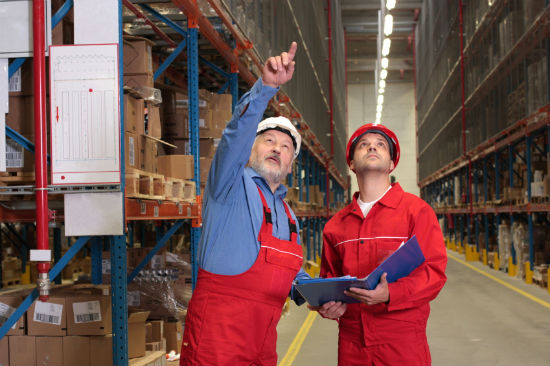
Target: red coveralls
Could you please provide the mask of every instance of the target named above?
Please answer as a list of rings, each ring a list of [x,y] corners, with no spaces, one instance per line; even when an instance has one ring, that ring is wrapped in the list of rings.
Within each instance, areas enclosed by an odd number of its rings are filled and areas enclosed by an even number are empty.
[[[258,189],[263,203],[264,213],[263,221],[258,238],[261,245],[257,259],[249,270],[239,275],[218,275],[199,269],[197,285],[189,305],[185,323],[180,365],[209,366],[270,365],[275,366],[277,362],[276,345],[277,334],[276,329],[285,301],[290,292],[292,282],[302,265],[302,248],[297,242],[296,225],[285,202],[285,210],[288,217],[291,234],[290,241],[278,239],[272,235],[271,212],[261,191]]]
[[[337,213],[326,225],[323,233],[324,245],[320,276],[325,277],[334,277],[346,275],[365,277],[403,242],[416,235],[426,261],[408,276],[389,284],[390,303],[370,306],[363,304],[348,304],[346,312],[339,320],[339,340],[338,361],[340,366],[363,365],[430,365],[431,359],[426,334],[426,327],[430,309],[429,302],[434,299],[442,288],[446,280],[445,270],[447,259],[443,237],[436,217],[430,206],[418,197],[403,191],[399,184],[395,183],[389,191],[375,204],[364,219],[357,202],[358,193],[354,194],[353,202]]]

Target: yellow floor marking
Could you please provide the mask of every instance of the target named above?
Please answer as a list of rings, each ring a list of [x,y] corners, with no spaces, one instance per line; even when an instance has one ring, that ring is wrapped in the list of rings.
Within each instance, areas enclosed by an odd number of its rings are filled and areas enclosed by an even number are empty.
[[[512,290],[543,306],[550,309],[550,303],[547,302],[520,289],[494,276],[489,273],[482,270],[458,258],[453,255],[448,253],[448,257],[479,273]]]
[[[303,343],[304,342],[317,315],[317,311],[311,311],[308,315],[295,337],[289,347],[286,354],[280,361],[279,366],[291,366],[295,359]]]

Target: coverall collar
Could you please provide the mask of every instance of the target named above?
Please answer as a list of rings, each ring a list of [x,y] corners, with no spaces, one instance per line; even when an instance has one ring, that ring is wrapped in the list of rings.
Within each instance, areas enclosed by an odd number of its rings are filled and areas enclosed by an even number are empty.
[[[395,209],[398,205],[402,198],[404,192],[401,186],[397,183],[391,184],[392,188],[377,202],[389,208]],[[354,192],[352,203],[345,208],[345,214],[355,214],[360,217],[363,218],[361,210],[357,202],[359,196],[359,192]]]

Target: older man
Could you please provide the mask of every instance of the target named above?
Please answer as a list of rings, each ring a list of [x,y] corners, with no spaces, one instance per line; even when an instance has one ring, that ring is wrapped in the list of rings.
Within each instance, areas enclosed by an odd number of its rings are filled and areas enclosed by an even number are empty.
[[[282,116],[261,120],[269,101],[277,92],[279,87],[291,79],[294,71],[294,57],[298,46],[293,42],[289,51],[268,59],[263,68],[261,77],[247,94],[243,96],[235,108],[233,116],[224,132],[212,164],[205,190],[204,225],[198,250],[199,270],[197,285],[189,305],[185,326],[180,365],[277,365],[276,328],[285,300],[291,293],[293,279],[310,277],[301,269],[303,259],[295,216],[283,200],[287,190],[282,183],[291,169],[292,161],[299,153],[301,137],[290,121]]]

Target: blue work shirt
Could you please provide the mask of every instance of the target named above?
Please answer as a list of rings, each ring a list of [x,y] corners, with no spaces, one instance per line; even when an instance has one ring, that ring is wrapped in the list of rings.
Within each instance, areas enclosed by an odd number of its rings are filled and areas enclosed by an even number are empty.
[[[263,218],[263,206],[258,190],[258,186],[264,195],[272,214],[273,236],[285,240],[290,240],[288,220],[282,200],[286,196],[287,188],[282,184],[273,193],[264,178],[247,165],[256,135],[257,127],[271,98],[277,93],[278,89],[263,85],[260,77],[250,91],[243,95],[236,106],[231,120],[226,126],[212,162],[204,194],[202,233],[198,248],[199,267],[214,274],[227,275],[236,275],[246,272],[255,262],[260,249],[258,237]],[[311,278],[302,268],[295,279]],[[297,221],[294,213],[290,210],[293,219]]]

